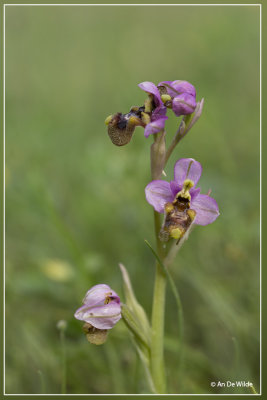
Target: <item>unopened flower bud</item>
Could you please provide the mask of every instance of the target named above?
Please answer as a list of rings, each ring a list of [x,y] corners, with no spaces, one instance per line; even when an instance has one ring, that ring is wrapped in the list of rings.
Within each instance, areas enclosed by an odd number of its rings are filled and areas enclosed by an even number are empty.
[[[193,113],[196,107],[196,102],[195,97],[189,94],[185,93],[182,94],[177,96],[173,99],[172,104],[172,108],[176,116],[185,115]]]

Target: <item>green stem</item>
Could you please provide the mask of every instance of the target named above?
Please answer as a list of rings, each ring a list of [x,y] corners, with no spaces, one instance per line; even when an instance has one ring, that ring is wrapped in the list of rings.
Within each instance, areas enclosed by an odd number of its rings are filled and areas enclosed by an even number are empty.
[[[156,274],[155,278],[153,299],[152,312],[152,323],[151,358],[151,373],[157,393],[166,393],[166,384],[164,362],[164,353],[163,349],[164,345],[164,328],[165,306],[166,277],[157,260],[156,265]],[[158,237],[161,225],[160,216],[158,213],[154,211],[154,215],[155,231],[157,243],[157,250],[159,257],[164,258],[164,249]]]
[[[166,383],[164,363],[164,330],[165,308],[166,275],[162,269],[160,263],[156,260],[156,267],[154,288],[152,310],[152,316],[151,323],[152,327],[151,350],[151,373],[157,393],[166,393]],[[169,155],[166,154],[165,141],[165,135],[164,130],[154,135],[154,143],[151,147],[151,175],[153,180],[160,179],[162,171],[174,147],[170,151]],[[160,259],[164,260],[165,254],[165,249],[162,243],[159,239],[159,234],[161,227],[161,215],[154,210],[154,223],[157,248],[157,253]]]
[[[45,384],[45,382],[43,374],[41,370],[38,370],[37,372],[40,378],[41,388],[41,393],[44,394],[46,393]]]
[[[165,379],[164,362],[163,346],[164,336],[164,322],[165,302],[165,298],[166,278],[162,272],[157,262],[156,267],[156,277],[155,281],[153,302],[152,319],[152,331],[151,354],[151,371],[153,379],[157,392],[161,394],[165,393],[166,389]]]
[[[184,340],[184,331],[183,316],[183,312],[182,305],[179,293],[175,285],[174,281],[167,268],[166,267],[165,262],[163,263],[162,261],[149,243],[149,242],[145,240],[145,242],[148,246],[154,255],[159,264],[159,265],[166,276],[169,282],[172,291],[176,301],[178,316],[179,329],[180,337],[180,356],[179,371],[179,375],[181,374],[184,352],[184,348],[183,344]],[[181,381],[180,385],[182,388],[182,379],[179,380]]]
[[[62,379],[61,390],[61,394],[66,394],[66,354],[65,335],[65,329],[61,329],[60,332],[61,349],[62,355]]]

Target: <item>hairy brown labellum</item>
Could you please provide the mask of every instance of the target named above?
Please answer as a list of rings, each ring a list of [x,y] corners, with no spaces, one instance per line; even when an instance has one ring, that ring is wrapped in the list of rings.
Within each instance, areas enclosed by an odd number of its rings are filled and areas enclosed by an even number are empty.
[[[119,113],[114,114],[108,124],[108,134],[113,144],[119,146],[123,146],[129,143],[131,139],[136,126],[144,126],[144,123],[141,118],[141,112],[143,111],[143,107],[132,107],[129,113],[125,114]]]
[[[180,240],[185,234],[191,225],[196,215],[195,211],[189,208],[191,203],[186,199],[181,197],[177,197],[173,203],[166,203],[165,208],[165,214],[164,221],[162,227],[160,231],[159,237],[161,241],[167,241],[171,238],[177,239],[177,245]]]
[[[93,344],[98,345],[104,344],[107,339],[108,334],[108,330],[101,330],[94,327],[90,324],[89,323],[85,323],[83,326],[83,330],[85,333],[88,341]]]
[[[135,127],[136,126],[128,123],[128,122],[121,113],[116,113],[113,117],[111,121],[108,125],[108,134],[113,144],[118,145],[116,146],[121,146],[125,145],[129,143],[132,137]]]

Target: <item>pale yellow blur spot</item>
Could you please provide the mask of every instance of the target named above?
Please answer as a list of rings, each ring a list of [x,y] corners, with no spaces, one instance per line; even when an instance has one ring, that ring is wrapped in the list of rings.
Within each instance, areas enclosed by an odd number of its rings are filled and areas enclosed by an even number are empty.
[[[64,320],[59,320],[56,325],[58,329],[63,331],[66,330],[67,326],[67,322]]]
[[[74,272],[70,264],[64,261],[65,260],[55,259],[47,259],[49,260],[45,260],[41,266],[41,268],[45,276],[54,281],[61,282],[66,282],[73,278]]]

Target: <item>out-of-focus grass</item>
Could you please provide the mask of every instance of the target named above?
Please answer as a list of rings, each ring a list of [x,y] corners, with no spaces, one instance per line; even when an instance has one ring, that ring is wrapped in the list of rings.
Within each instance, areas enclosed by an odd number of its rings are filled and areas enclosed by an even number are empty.
[[[104,281],[121,294],[121,280],[117,262],[123,262],[129,270],[138,298],[150,315],[154,272],[152,256],[144,243],[144,237],[153,243],[153,224],[151,207],[145,202],[144,187],[149,181],[149,147],[152,139],[144,139],[142,129],[138,128],[131,143],[126,148],[117,148],[109,141],[104,123],[106,116],[118,111],[127,112],[132,105],[141,105],[145,95],[137,86],[138,82],[185,79],[196,85],[198,99],[205,96],[205,106],[201,119],[174,153],[166,170],[168,178],[172,178],[174,162],[180,157],[193,157],[202,163],[204,171],[200,183],[204,193],[210,188],[220,207],[221,215],[213,225],[196,228],[181,251],[171,270],[180,292],[185,314],[186,344],[182,384],[177,379],[179,348],[175,303],[170,293],[167,298],[166,329],[166,361],[170,393],[224,393],[220,388],[210,389],[210,381],[250,380],[259,388],[259,9],[255,7],[7,7],[6,12],[6,371],[6,393],[59,393],[61,385],[61,356],[57,321],[64,318],[68,324],[66,333],[67,355],[67,393],[132,393],[147,392],[142,370],[122,321],[113,329],[107,343],[101,347],[90,346],[82,333],[81,324],[72,317],[88,288]],[[167,125],[168,141],[177,128],[177,120],[171,115]],[[227,394],[235,389],[226,389]]]

